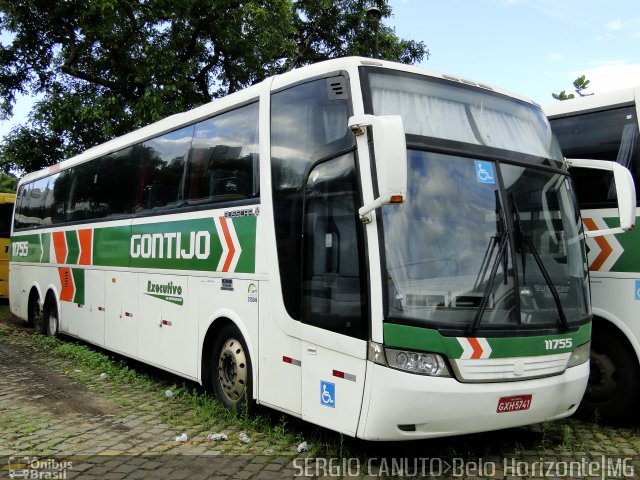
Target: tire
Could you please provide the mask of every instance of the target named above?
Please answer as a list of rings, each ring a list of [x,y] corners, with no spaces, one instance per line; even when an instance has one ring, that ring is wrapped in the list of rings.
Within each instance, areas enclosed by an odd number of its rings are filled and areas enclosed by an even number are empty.
[[[237,327],[231,324],[226,324],[217,334],[212,346],[211,367],[212,386],[216,397],[227,409],[238,412],[247,411],[253,406],[252,385],[252,372],[251,361],[246,343]]]
[[[58,337],[60,332],[59,329],[59,318],[57,305],[54,298],[50,297],[47,301],[45,305],[43,317],[43,322],[45,325],[46,331],[46,335],[50,337]]]
[[[39,303],[39,296],[36,294],[32,294],[29,299],[27,320],[27,324],[33,327],[36,333],[42,334],[46,334],[46,328],[45,323],[43,320],[43,313]]]
[[[640,399],[640,368],[636,354],[623,335],[612,329],[594,329],[591,346],[589,383],[582,402],[579,408],[579,415],[610,425],[620,425],[634,423],[638,420],[637,404]]]

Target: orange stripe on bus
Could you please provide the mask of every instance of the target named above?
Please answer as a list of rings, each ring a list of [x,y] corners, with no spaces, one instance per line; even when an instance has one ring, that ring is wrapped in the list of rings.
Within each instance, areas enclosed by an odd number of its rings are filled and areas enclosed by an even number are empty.
[[[225,217],[220,217],[220,223],[229,251],[227,252],[227,256],[224,263],[222,271],[224,272],[228,272],[233,258],[235,253],[235,247],[232,240],[226,221]]]
[[[600,248],[600,252],[598,255],[589,266],[590,271],[598,271],[603,265],[612,252],[613,250],[609,243],[606,241],[605,237],[595,237],[594,240]],[[594,221],[590,218],[583,218],[583,222],[589,231],[597,230],[598,228]]]
[[[470,358],[473,359],[480,359],[483,353],[483,349],[479,342],[477,338],[469,337],[467,339],[473,350],[473,353]]]
[[[61,264],[65,263],[66,258],[67,254],[67,248],[66,244],[65,233],[61,231],[52,233],[56,262]]]
[[[58,268],[61,285],[60,300],[62,301],[71,302],[74,296],[75,290],[72,277],[71,270],[70,268]]]
[[[91,265],[92,261],[92,237],[93,229],[82,229],[78,231],[78,238],[81,250],[79,259],[77,264],[84,265]]]

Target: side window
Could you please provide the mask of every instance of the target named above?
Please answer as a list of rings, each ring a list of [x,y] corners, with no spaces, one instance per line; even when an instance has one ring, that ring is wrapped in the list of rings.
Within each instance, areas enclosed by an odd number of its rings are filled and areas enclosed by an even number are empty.
[[[16,212],[14,220],[14,228],[17,229],[25,228],[29,226],[28,219],[29,202],[30,190],[31,184],[22,184],[17,192],[16,203]]]
[[[29,224],[33,226],[41,226],[45,225],[45,216],[48,223],[50,224],[50,216],[45,214],[45,206],[47,202],[47,197],[49,193],[49,178],[45,177],[35,181],[31,185],[29,199]]]
[[[69,209],[69,197],[73,181],[74,173],[72,169],[66,169],[58,174],[55,182],[52,187],[53,192],[52,223],[57,224],[65,222],[70,220]]]
[[[13,215],[13,204],[9,203],[0,204],[0,238],[7,238],[10,236],[12,213]]]
[[[359,338],[366,338],[368,313],[365,286],[365,275],[363,255],[364,245],[362,223],[358,217],[359,194],[357,188],[357,179],[353,154],[348,154],[318,165],[310,174],[306,187],[303,244],[303,322],[335,332]]]
[[[202,201],[230,201],[257,197],[259,193],[259,176],[258,171],[259,151],[258,128],[258,103],[254,103],[198,123],[195,128],[188,168],[187,187],[187,200],[191,203],[198,203]]]
[[[303,226],[303,200],[309,172],[314,164],[340,155],[356,147],[354,137],[348,128],[348,120],[351,110],[348,81],[345,77],[337,76],[305,83],[273,94],[271,98],[271,173],[273,185],[273,197],[277,250],[283,298],[288,314],[295,319],[300,319],[301,275],[300,259],[302,252],[301,234]]]
[[[105,214],[106,206],[98,204],[96,199],[98,176],[95,172],[93,167],[94,161],[77,165],[71,169],[72,179],[67,207],[66,216],[68,221],[79,221],[102,217]]]
[[[614,161],[624,166],[630,170],[636,184],[640,181],[640,147],[638,121],[634,107],[625,107],[559,118],[551,120],[552,132],[557,136],[564,155],[569,158],[581,158]],[[617,199],[612,174],[591,169],[573,168],[570,171],[575,183],[578,200],[582,208],[589,207],[614,205]],[[636,189],[636,195],[640,194],[640,189]]]
[[[138,187],[136,197],[136,211],[167,207],[175,207],[181,205],[184,201],[184,177],[187,159],[192,139],[193,126],[189,126],[149,140],[143,143],[142,147],[137,147],[135,158],[139,158],[140,164]]]
[[[95,175],[95,202],[92,214],[94,218],[100,218],[128,214],[132,212],[137,177],[139,156],[137,152],[142,148],[138,146],[133,146],[97,159],[92,162]]]

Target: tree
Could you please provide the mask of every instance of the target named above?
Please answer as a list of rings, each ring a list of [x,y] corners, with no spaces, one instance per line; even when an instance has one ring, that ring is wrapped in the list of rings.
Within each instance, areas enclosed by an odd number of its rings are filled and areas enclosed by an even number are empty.
[[[28,123],[13,130],[0,146],[0,170],[31,170],[52,164],[92,146],[177,112],[190,109],[289,69],[325,59],[347,55],[372,55],[374,34],[364,19],[366,0],[68,0],[57,2],[46,0],[0,0],[0,30],[13,36],[11,44],[0,46],[0,116],[10,117],[17,93],[42,96],[30,114]],[[412,64],[428,57],[429,51],[424,43],[398,38],[392,29],[381,25],[378,34],[381,57]],[[386,0],[378,2],[384,19],[392,14]]]
[[[0,172],[0,193],[15,193],[17,186],[17,178],[4,172]]]
[[[591,81],[586,79],[585,75],[583,75],[574,80],[573,84],[575,92],[581,97],[593,95],[593,93],[584,93],[588,86]],[[569,94],[567,95],[565,89],[558,94],[552,93],[552,97],[557,100],[567,100],[575,98],[575,94]]]

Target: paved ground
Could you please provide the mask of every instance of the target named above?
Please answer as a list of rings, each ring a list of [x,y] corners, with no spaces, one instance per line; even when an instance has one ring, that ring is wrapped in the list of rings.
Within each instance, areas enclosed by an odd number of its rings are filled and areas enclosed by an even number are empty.
[[[190,416],[189,405],[165,395],[165,390],[180,379],[135,363],[130,366],[136,371],[144,370],[146,382],[129,382],[100,377],[98,370],[73,358],[62,358],[34,349],[33,332],[6,314],[6,306],[0,310],[0,478],[143,478],[190,479],[204,478],[273,479],[305,476],[316,477],[404,478],[430,474],[434,477],[464,478],[469,477],[496,478],[527,476],[535,478],[632,478],[640,475],[640,434],[636,428],[610,428],[574,419],[499,432],[412,443],[372,443],[348,439],[287,417],[259,413],[260,422],[236,422],[212,412],[212,420],[200,421]],[[295,448],[305,438],[312,444],[312,452],[300,455]],[[226,432],[229,440],[217,442],[206,440],[210,433]],[[247,433],[251,440],[244,444],[239,438],[241,433]],[[184,431],[189,436],[186,442],[175,441]],[[280,422],[286,435],[276,435]]]

